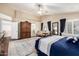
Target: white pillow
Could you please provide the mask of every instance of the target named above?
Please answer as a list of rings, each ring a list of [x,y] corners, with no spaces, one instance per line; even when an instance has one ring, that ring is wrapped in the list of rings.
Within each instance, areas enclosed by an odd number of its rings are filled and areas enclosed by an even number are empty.
[[[72,42],[75,43],[77,42],[73,40]]]
[[[77,37],[74,37],[74,41],[78,41]]]
[[[72,37],[68,37],[67,40],[73,39],[72,43],[76,43],[78,41],[77,37],[70,36]]]
[[[67,40],[73,39],[73,37],[67,37]]]
[[[77,37],[72,37],[74,38],[73,43],[76,43],[78,41]]]

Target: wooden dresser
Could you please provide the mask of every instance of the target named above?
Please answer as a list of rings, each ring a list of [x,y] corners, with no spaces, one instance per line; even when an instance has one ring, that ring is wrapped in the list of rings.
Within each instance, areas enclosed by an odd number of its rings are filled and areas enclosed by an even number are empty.
[[[8,51],[9,41],[10,38],[4,38],[4,40],[1,44],[0,42],[0,56],[7,56],[8,55]]]
[[[20,39],[29,38],[31,37],[31,23],[30,23],[27,21],[23,22],[20,22]]]

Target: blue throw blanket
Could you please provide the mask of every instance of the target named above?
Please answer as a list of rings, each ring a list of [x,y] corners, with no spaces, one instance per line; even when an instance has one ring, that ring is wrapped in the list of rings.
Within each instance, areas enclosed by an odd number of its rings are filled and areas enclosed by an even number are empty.
[[[74,44],[71,42],[67,42],[66,38],[67,40],[67,37],[65,37],[60,40],[52,44],[50,50],[50,56],[79,56],[79,42]],[[38,47],[40,39],[39,38],[36,42],[35,47],[39,56],[46,56],[46,54],[45,54],[38,49]]]
[[[69,42],[68,43],[66,39],[67,37],[64,38],[51,45],[50,52],[50,56],[79,56],[79,42],[74,44],[75,43]]]

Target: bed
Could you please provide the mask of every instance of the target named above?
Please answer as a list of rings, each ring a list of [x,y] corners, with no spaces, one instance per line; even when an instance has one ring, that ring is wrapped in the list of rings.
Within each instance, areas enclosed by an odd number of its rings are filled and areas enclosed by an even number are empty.
[[[35,48],[37,51],[38,56],[79,56],[79,42],[75,43],[69,42],[68,43],[66,39],[68,38],[64,36],[49,36],[51,37],[43,38],[36,40]]]
[[[9,56],[28,56],[34,52],[35,52],[35,47],[34,49],[35,43],[35,41],[39,38],[41,37],[31,37],[33,38],[28,38],[20,40],[16,40],[12,41],[9,42],[8,55]]]

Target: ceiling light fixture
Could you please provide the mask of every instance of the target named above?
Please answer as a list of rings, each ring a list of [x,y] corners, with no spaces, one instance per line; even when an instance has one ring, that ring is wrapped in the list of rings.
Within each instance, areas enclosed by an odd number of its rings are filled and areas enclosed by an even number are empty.
[[[43,5],[39,4],[37,4],[37,5],[39,9],[39,11],[37,13],[40,15],[42,15],[44,10],[43,7]]]

